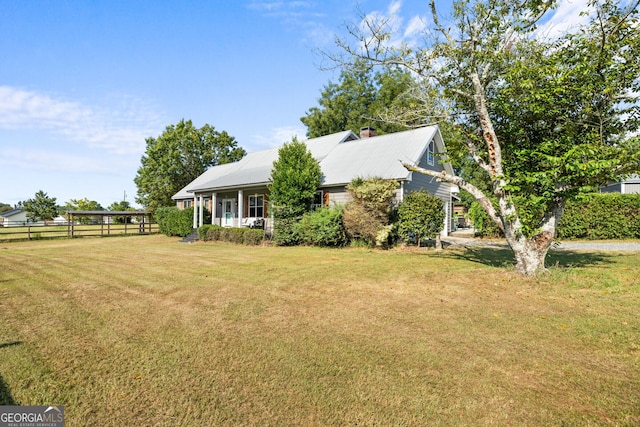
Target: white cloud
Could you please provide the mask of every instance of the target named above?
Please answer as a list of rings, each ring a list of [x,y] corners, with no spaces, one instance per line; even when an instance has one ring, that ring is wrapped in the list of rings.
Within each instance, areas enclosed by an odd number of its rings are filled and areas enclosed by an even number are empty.
[[[117,96],[117,104],[109,106],[88,106],[79,102],[56,98],[40,93],[7,86],[0,86],[0,129],[13,130],[43,130],[90,147],[101,148],[116,154],[132,154],[144,152],[145,139],[159,128],[159,119],[152,109],[135,99],[127,96]]]
[[[404,31],[404,37],[411,39],[418,36],[423,33],[426,28],[426,24],[424,18],[420,16],[414,16],[409,23]]]
[[[548,21],[539,26],[536,32],[538,36],[547,39],[555,39],[565,33],[573,30],[586,23],[589,18],[588,14],[580,13],[594,10],[588,6],[589,0],[561,0],[556,8],[552,13]]]
[[[283,126],[270,129],[266,134],[254,135],[252,139],[254,141],[251,145],[255,150],[277,147],[291,141],[294,136],[300,141],[306,140],[306,129],[300,126]]]

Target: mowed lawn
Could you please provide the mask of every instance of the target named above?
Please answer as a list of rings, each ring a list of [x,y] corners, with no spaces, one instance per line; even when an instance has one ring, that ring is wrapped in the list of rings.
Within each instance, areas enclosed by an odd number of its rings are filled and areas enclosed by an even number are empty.
[[[432,250],[400,249],[389,250],[247,247],[221,243],[181,244],[164,235],[0,243],[0,405],[65,405],[66,426],[451,426],[640,426],[640,253],[555,253],[550,274],[527,280],[512,273],[510,252],[496,249],[448,250],[440,254]]]

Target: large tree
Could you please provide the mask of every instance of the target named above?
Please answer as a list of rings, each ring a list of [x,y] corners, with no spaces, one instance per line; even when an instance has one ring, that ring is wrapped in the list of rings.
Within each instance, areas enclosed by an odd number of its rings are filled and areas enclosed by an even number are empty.
[[[56,198],[50,197],[40,189],[35,195],[34,199],[29,199],[23,203],[23,207],[27,214],[27,219],[33,222],[51,220],[58,215],[58,208],[56,204]]]
[[[141,160],[141,165],[134,180],[137,186],[137,194],[136,201],[154,212],[159,207],[173,205],[171,197],[177,192],[212,166],[236,161],[241,159],[246,153],[244,149],[238,147],[236,140],[225,131],[217,132],[214,127],[207,124],[200,128],[196,128],[191,121],[180,120],[179,124],[167,126],[163,133],[157,138],[146,138],[146,151]]]
[[[407,95],[413,84],[413,79],[408,71],[396,66],[389,66],[377,71],[363,62],[358,62],[343,69],[340,75],[338,83],[329,82],[323,89],[318,101],[319,106],[311,107],[301,119],[302,123],[307,127],[307,136],[313,138],[350,129],[358,135],[360,127],[373,125],[380,134],[395,132],[407,129],[407,123],[387,120],[389,109],[397,110],[403,106],[407,107],[410,99]]]
[[[388,23],[365,18],[365,24],[349,29],[360,40],[356,48],[343,40],[338,41],[350,57],[376,64],[400,64],[437,89],[438,96],[447,103],[451,116],[464,136],[464,144],[449,144],[450,155],[464,155],[472,158],[488,184],[486,190],[458,176],[432,172],[409,164],[404,167],[457,185],[471,194],[503,232],[515,256],[518,271],[529,276],[543,270],[546,255],[553,241],[566,201],[609,180],[615,180],[638,168],[638,95],[640,91],[640,29],[638,23],[638,0],[627,2],[625,8],[613,0],[590,1],[589,6],[594,11],[587,24],[554,40],[541,40],[535,26],[557,3],[551,0],[482,0],[453,2],[451,19],[445,23],[431,0],[432,25],[425,31],[425,44],[416,47],[389,43],[391,28]]]
[[[304,213],[310,211],[315,196],[322,179],[322,174],[319,164],[314,158],[304,142],[299,141],[294,137],[291,142],[284,144],[279,150],[278,160],[274,161],[269,184],[270,198],[274,219],[274,243],[282,245],[290,245],[297,244],[299,240],[296,230],[296,225],[301,219]]]

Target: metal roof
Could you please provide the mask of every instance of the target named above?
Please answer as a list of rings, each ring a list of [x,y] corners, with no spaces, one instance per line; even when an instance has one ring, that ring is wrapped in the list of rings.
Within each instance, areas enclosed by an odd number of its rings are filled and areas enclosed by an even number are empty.
[[[14,209],[7,211],[2,212],[1,211],[0,216],[7,218],[14,215],[19,214],[25,210],[21,208],[16,208],[18,209]]]
[[[436,152],[443,152],[444,148],[438,126],[427,126],[418,129],[360,139],[350,130],[305,141],[306,145],[320,165],[323,175],[322,186],[334,186],[347,184],[357,177],[381,177],[387,179],[407,180],[410,176],[410,172],[402,166],[401,162],[417,163],[424,154],[431,140],[436,140]],[[250,153],[237,162],[212,167],[173,196],[173,199],[191,198],[195,192],[218,191],[267,184],[270,178],[273,163],[278,157],[279,147]],[[444,165],[448,172],[452,173],[450,166]]]

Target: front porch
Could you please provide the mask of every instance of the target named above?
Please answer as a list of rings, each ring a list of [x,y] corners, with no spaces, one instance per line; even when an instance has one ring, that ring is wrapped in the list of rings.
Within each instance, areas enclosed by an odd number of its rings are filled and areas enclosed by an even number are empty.
[[[211,224],[227,227],[245,227],[271,229],[273,223],[268,216],[268,200],[266,187],[256,187],[258,188],[224,192],[199,193],[194,196],[193,203],[194,211],[193,224],[194,228],[204,225],[205,210],[211,213]]]

